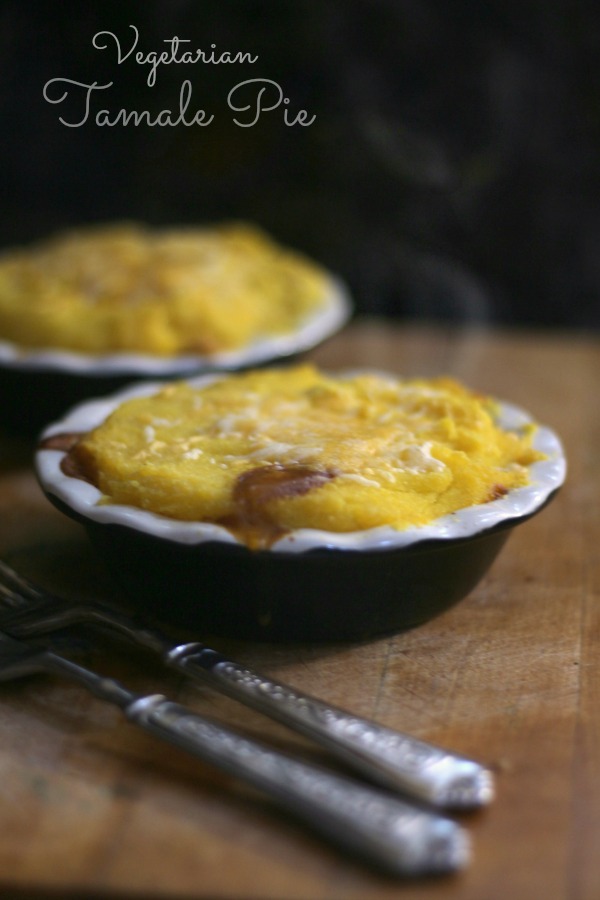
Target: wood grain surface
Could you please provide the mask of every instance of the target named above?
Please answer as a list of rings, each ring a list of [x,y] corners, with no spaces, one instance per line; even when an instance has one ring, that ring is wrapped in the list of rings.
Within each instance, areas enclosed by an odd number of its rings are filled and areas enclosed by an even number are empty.
[[[218,640],[218,646],[241,661],[367,717],[452,748],[489,764],[497,774],[497,799],[487,811],[459,817],[472,835],[474,850],[471,867],[457,876],[406,882],[385,878],[324,844],[252,790],[140,732],[120,718],[120,713],[65,682],[40,675],[0,686],[0,897],[219,898],[226,900],[479,900],[596,900],[600,895],[600,574],[599,420],[600,345],[597,339],[573,334],[442,330],[359,321],[312,354],[329,368],[373,366],[407,375],[452,374],[472,386],[521,405],[562,435],[569,462],[569,480],[557,498],[539,515],[516,530],[484,581],[457,607],[416,630],[359,645],[275,646]],[[0,441],[0,555],[44,583],[72,595],[113,596],[112,587],[81,530],[46,503],[32,475],[30,444],[6,435]],[[309,743],[254,712],[158,668],[147,656],[112,643],[88,651],[92,664],[140,691],[159,690],[275,745],[323,762],[327,758]]]

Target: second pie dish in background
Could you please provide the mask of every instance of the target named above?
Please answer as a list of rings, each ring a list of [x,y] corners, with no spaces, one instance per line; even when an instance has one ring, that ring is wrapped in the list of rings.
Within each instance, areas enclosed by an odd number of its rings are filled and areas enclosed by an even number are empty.
[[[0,427],[33,433],[81,399],[110,392],[133,380],[179,377],[209,371],[236,370],[297,356],[317,345],[345,325],[351,310],[348,294],[340,280],[295,251],[282,247],[253,225],[239,223],[183,228],[151,228],[131,222],[83,228],[59,234],[33,245],[6,251],[0,258],[0,385],[4,399]]]

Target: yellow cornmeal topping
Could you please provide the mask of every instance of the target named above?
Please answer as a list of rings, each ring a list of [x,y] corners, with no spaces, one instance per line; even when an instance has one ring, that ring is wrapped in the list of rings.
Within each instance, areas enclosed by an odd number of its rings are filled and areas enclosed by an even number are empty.
[[[389,524],[398,529],[421,524],[470,505],[486,502],[528,482],[528,466],[542,455],[531,448],[532,427],[518,433],[501,431],[494,422],[494,402],[448,379],[401,381],[374,374],[362,374],[346,379],[322,373],[309,364],[287,369],[270,369],[229,376],[196,389],[182,382],[169,385],[151,397],[131,399],[117,408],[101,426],[82,438],[73,453],[102,492],[106,502],[128,504],[182,520],[229,522],[239,519],[239,476],[261,467],[270,467],[273,473],[325,473],[327,477],[308,479],[303,491],[289,496],[263,495],[265,520],[282,532],[304,527],[346,532]]]
[[[260,338],[295,332],[308,316],[325,302],[327,283],[324,271],[293,252],[283,249],[258,230],[242,223],[202,229],[149,230],[131,223],[78,230],[60,235],[35,246],[6,253],[0,260],[0,337],[28,348],[52,347],[97,354],[125,351],[167,356],[184,353],[210,353],[240,349]]]

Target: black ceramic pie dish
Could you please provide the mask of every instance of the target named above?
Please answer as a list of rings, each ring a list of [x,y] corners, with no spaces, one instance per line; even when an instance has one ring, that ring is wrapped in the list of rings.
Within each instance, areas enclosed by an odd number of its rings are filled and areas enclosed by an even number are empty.
[[[83,525],[130,605],[187,628],[238,638],[271,641],[359,641],[417,626],[450,608],[470,592],[490,567],[512,530],[542,509],[564,482],[566,464],[560,441],[550,429],[538,426],[533,445],[548,457],[531,465],[530,484],[484,505],[470,507],[421,527],[399,531],[386,527],[346,535],[305,529],[288,534],[267,550],[250,550],[225,529],[208,523],[180,522],[132,507],[97,504],[101,496],[95,487],[60,470],[64,451],[40,447],[36,455],[36,470],[45,495],[59,509]],[[156,385],[138,386],[106,400],[84,404],[44,431],[44,438],[64,432],[85,431],[99,423],[128,395],[156,390]],[[501,404],[500,425],[510,431],[532,421],[526,413],[508,404]]]
[[[187,377],[207,372],[234,371],[293,359],[318,345],[341,329],[351,315],[351,301],[343,283],[331,275],[328,280],[323,304],[293,332],[264,338],[237,350],[207,355],[197,354],[172,357],[162,357],[124,352],[102,355],[94,355],[54,349],[31,349],[22,347],[0,338],[0,430],[35,437],[46,424],[62,415],[74,405],[91,397],[104,396],[137,381]]]

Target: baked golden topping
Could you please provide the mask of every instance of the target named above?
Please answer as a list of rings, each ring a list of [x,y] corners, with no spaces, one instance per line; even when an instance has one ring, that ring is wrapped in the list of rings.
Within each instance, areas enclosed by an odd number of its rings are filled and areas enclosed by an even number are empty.
[[[258,340],[294,332],[326,302],[329,282],[323,270],[294,252],[281,248],[257,229],[241,224],[207,228],[156,230],[126,224],[75,230],[28,248],[13,250],[0,258],[0,337],[27,348],[57,348],[88,353],[136,352],[162,356],[199,353],[205,355],[243,348]]]
[[[529,481],[528,466],[542,456],[531,447],[532,425],[518,432],[503,431],[495,424],[495,403],[449,379],[404,381],[369,373],[345,377],[323,373],[308,364],[285,369],[260,370],[223,377],[194,387],[184,382],[169,384],[154,395],[125,400],[101,425],[78,440],[65,458],[68,472],[90,480],[103,494],[102,502],[126,504],[185,521],[206,521],[221,524],[252,547],[267,546],[281,535],[302,527],[343,533],[386,525],[399,529],[421,525],[465,507],[490,501]]]

